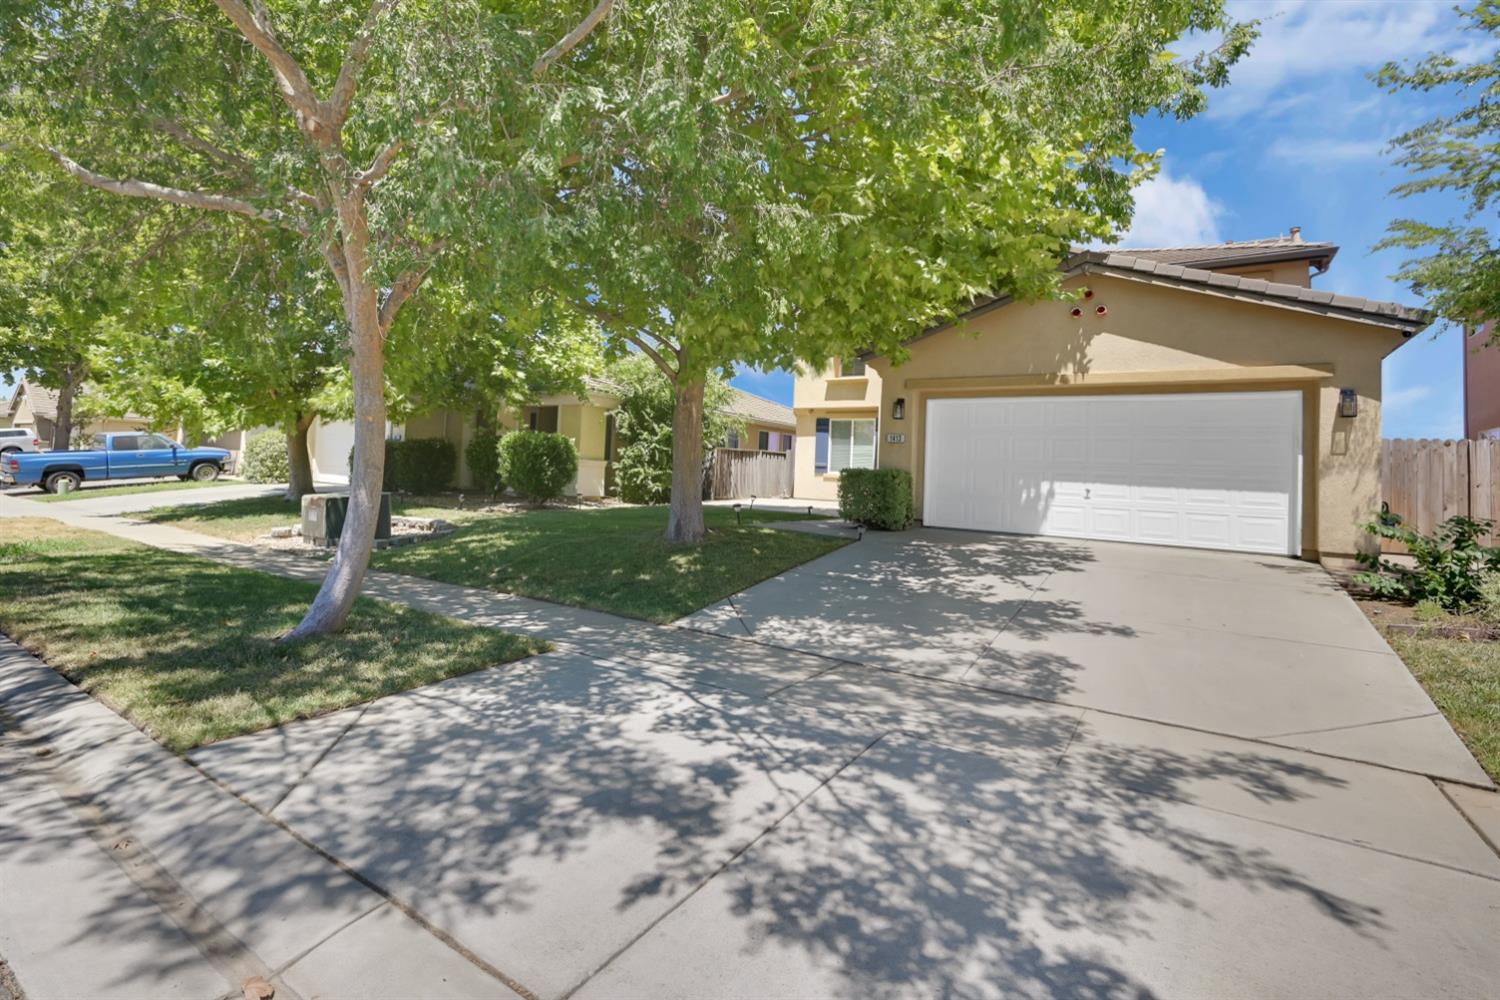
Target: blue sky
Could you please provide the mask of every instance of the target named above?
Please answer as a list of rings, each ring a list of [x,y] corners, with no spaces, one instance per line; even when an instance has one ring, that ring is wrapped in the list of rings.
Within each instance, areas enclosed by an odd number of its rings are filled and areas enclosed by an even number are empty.
[[[1300,224],[1305,239],[1333,241],[1342,247],[1329,272],[1315,279],[1315,286],[1340,293],[1420,304],[1405,288],[1388,279],[1401,260],[1397,252],[1370,253],[1391,219],[1407,214],[1438,220],[1457,214],[1452,197],[1400,200],[1387,193],[1405,175],[1391,165],[1384,146],[1392,136],[1446,108],[1445,95],[1386,95],[1369,82],[1368,74],[1390,60],[1417,58],[1431,51],[1460,52],[1477,41],[1462,34],[1450,0],[1382,2],[1354,0],[1289,0],[1230,4],[1236,17],[1262,19],[1262,35],[1249,57],[1235,67],[1228,86],[1211,94],[1208,112],[1188,122],[1144,120],[1137,135],[1142,148],[1165,150],[1163,173],[1138,191],[1136,218],[1122,246],[1185,245],[1276,236]],[[1462,355],[1458,331],[1442,328],[1419,335],[1385,361],[1383,431],[1386,437],[1462,437]],[[791,375],[745,371],[732,381],[741,388],[790,405]]]

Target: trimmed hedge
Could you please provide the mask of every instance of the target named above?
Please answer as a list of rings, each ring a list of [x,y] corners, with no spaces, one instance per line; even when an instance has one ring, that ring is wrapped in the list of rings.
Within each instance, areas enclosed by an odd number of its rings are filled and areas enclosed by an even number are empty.
[[[882,530],[900,530],[910,527],[915,520],[912,476],[904,469],[845,469],[840,472],[838,494],[840,515],[847,521]]]
[[[504,484],[499,474],[499,433],[489,427],[476,428],[465,450],[465,457],[475,488],[494,496],[503,492]]]
[[[568,484],[577,475],[578,463],[576,444],[564,434],[524,430],[503,435],[499,445],[499,477],[519,496],[537,505],[561,497]]]
[[[286,435],[275,430],[262,433],[249,441],[242,452],[239,473],[248,481],[254,483],[287,483],[290,477]]]
[[[451,442],[439,438],[400,440],[386,439],[384,443],[385,457],[382,484],[383,490],[422,494],[439,492],[452,485],[457,471],[457,451]],[[351,470],[354,464],[354,454],[351,448],[349,463]]]

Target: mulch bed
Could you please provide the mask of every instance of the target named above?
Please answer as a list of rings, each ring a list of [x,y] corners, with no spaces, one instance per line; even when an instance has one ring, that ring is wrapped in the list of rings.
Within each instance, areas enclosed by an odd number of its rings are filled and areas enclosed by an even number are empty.
[[[1436,621],[1426,621],[1418,617],[1415,606],[1356,594],[1351,595],[1373,624],[1383,631],[1394,634],[1417,635],[1434,638],[1457,639],[1475,641],[1500,641],[1500,629],[1468,616],[1449,616]]]

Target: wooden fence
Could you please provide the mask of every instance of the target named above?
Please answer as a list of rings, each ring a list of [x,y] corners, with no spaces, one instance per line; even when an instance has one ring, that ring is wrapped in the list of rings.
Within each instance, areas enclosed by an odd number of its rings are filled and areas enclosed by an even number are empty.
[[[1427,534],[1447,518],[1458,515],[1500,521],[1500,440],[1442,440],[1388,439],[1382,442],[1382,498],[1391,512],[1401,515],[1408,526]],[[1403,552],[1405,547],[1387,541],[1382,544],[1386,552]],[[1500,531],[1489,539],[1489,544],[1500,544]]]
[[[708,468],[707,497],[714,500],[756,497],[789,497],[792,492],[792,462],[790,453],[773,452],[743,449],[717,448],[711,457]]]

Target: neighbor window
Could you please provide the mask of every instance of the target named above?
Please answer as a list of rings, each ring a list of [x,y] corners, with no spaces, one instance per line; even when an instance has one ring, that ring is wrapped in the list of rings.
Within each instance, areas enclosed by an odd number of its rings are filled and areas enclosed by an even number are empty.
[[[726,447],[730,449],[740,449],[740,434],[738,428],[731,428],[727,431],[726,438]]]
[[[771,433],[765,430],[758,432],[758,450],[765,451],[771,450]]]
[[[817,443],[815,468],[817,472],[837,473],[846,468],[875,468],[876,419],[840,419],[824,418],[817,421]]]
[[[857,356],[841,359],[840,364],[840,375],[846,377],[864,376],[866,374],[865,361],[861,358]]]

